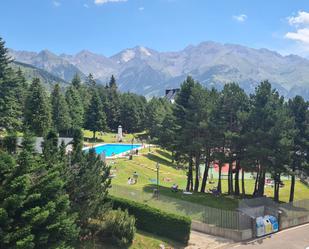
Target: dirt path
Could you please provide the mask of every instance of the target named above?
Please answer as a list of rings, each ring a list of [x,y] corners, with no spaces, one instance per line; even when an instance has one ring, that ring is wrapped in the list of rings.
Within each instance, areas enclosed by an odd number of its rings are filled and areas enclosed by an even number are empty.
[[[191,231],[190,239],[189,244],[185,249],[218,249],[226,246],[230,244],[235,243],[231,240],[202,233],[200,233],[195,231]]]

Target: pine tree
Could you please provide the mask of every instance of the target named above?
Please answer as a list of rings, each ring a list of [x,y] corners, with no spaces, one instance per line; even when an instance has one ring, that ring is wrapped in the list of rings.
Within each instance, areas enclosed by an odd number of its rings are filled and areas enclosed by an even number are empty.
[[[87,76],[86,83],[88,87],[92,88],[96,86],[96,81],[95,81],[93,76],[91,73]]]
[[[69,110],[66,102],[64,97],[61,92],[59,84],[56,84],[53,91],[51,95],[52,114],[53,128],[61,134],[67,134],[68,131],[71,127],[71,118],[69,114]]]
[[[106,208],[107,199],[106,199],[108,191],[111,181],[109,177],[110,167],[107,166],[93,150],[89,151],[80,162],[76,163],[77,165],[72,172],[73,176],[71,179],[74,186],[71,193],[71,200],[73,200],[73,208],[79,215],[79,223],[82,228],[86,228],[90,219],[94,219],[101,215]]]
[[[73,149],[71,157],[71,161],[72,165],[79,164],[77,163],[82,162],[83,158],[83,150],[82,152],[83,146],[83,133],[81,129],[76,129],[75,131],[74,129],[73,140],[72,146],[73,144]]]
[[[207,93],[199,83],[195,81],[195,83],[191,90],[191,94],[189,97],[187,108],[185,110],[186,119],[183,123],[183,139],[187,140],[188,144],[185,146],[189,146],[188,150],[190,154],[194,158],[195,172],[195,176],[194,191],[198,192],[199,188],[200,170],[200,162],[202,157],[202,153],[204,149],[203,138],[204,129],[202,121],[206,119],[206,99]]]
[[[71,206],[68,195],[66,194],[65,187],[65,182],[62,180],[61,175],[62,165],[59,163],[55,164],[51,167],[42,160],[39,160],[35,173],[36,182],[32,189],[33,192],[38,194],[41,197],[33,202],[33,206],[35,207],[29,215],[30,221],[29,219],[30,224],[37,224],[34,230],[36,248],[72,248],[71,245],[76,241],[79,231],[75,223],[76,215],[71,213]]]
[[[27,174],[28,169],[23,167],[23,165],[17,166],[16,161],[11,157],[5,153],[0,151],[0,224],[0,248],[6,249],[21,248],[30,249],[35,248],[34,237],[31,230],[32,228],[31,224],[26,225],[27,220],[24,216],[32,209],[27,206],[29,196],[30,198],[31,180],[29,174]],[[36,198],[33,194],[31,198]]]
[[[38,136],[42,136],[47,133],[51,125],[51,117],[50,106],[48,98],[46,93],[38,78],[37,78],[32,81],[26,101],[25,121],[26,127],[27,127]]]
[[[0,37],[0,127],[3,127],[10,131],[16,131],[21,129],[23,112],[24,100],[24,94],[26,89],[25,80],[19,70],[17,74],[8,66],[11,61],[8,55],[8,51],[5,47],[5,44]]]
[[[307,116],[308,114],[309,103],[304,101],[304,100],[301,96],[297,96],[288,101],[289,114],[294,120],[294,127],[295,131],[294,136],[294,142],[292,151],[291,170],[291,185],[289,201],[292,202],[294,201],[295,184],[296,176],[296,171],[302,172],[304,168],[304,164],[306,163],[306,155],[309,151],[308,152],[309,142],[309,133],[308,131],[309,121]]]
[[[245,112],[248,112],[249,106],[249,100],[243,89],[241,89],[238,85],[234,83],[230,83],[225,85],[223,90],[221,94],[220,109],[220,113],[221,111],[224,125],[223,132],[224,130],[225,147],[229,148],[228,158],[227,159],[230,163],[228,179],[228,193],[230,194],[234,193],[237,197],[240,193],[239,180],[240,166],[242,158],[242,154],[244,147],[241,135],[243,134],[243,132]],[[235,159],[236,166],[235,171],[235,191],[233,191],[233,180],[232,165]]]
[[[59,159],[58,140],[58,136],[56,132],[54,131],[49,131],[47,135],[44,138],[44,140],[42,144],[42,148],[43,156],[44,160],[48,166],[49,167],[51,167],[56,164],[59,163]]]
[[[175,143],[177,136],[176,132],[178,127],[177,128],[175,121],[175,117],[171,114],[173,113],[167,113],[164,118],[162,122],[161,129],[159,129],[158,138],[158,144],[164,148],[171,151],[172,153],[173,155],[175,151]]]
[[[115,75],[112,75],[109,83],[109,88],[115,90],[117,90],[117,85],[116,80],[114,76]]]
[[[90,219],[94,219],[100,217],[107,208],[107,202],[106,198],[111,181],[109,177],[110,169],[103,161],[101,161],[99,155],[98,157],[92,149],[88,153],[83,153],[82,149],[83,145],[83,135],[81,130],[76,130],[74,136],[72,153],[69,167],[67,173],[68,184],[67,185],[67,191],[72,202],[72,209],[77,212],[79,216],[78,221],[84,232],[86,232]]]
[[[75,74],[74,78],[73,78],[71,83],[73,84],[71,85],[77,89],[80,89],[81,85],[82,85],[80,76],[77,74]]]
[[[9,71],[9,64],[11,61],[11,59],[8,54],[8,50],[5,46],[5,43],[1,37],[0,38],[0,79],[6,78],[5,77],[8,69]]]
[[[126,93],[122,95],[121,102],[120,117],[122,126],[125,131],[130,132],[135,132],[140,131],[141,123],[143,119],[143,104],[139,102],[136,95],[131,93]]]
[[[92,97],[90,103],[90,104],[86,113],[85,124],[85,128],[88,129],[93,132],[93,139],[95,139],[96,132],[98,131],[102,131],[107,128],[106,127],[106,116],[103,110],[103,106],[102,105],[101,100],[98,95],[97,92],[93,91]]]
[[[0,226],[1,230],[0,237],[0,248],[14,249],[16,248],[25,249],[32,248],[36,249],[45,248],[71,248],[72,243],[76,240],[78,230],[75,224],[75,218],[70,211],[70,203],[68,197],[65,193],[63,187],[63,183],[59,176],[58,166],[56,165],[49,169],[34,151],[34,144],[31,136],[25,135],[22,145],[23,149],[19,155],[16,163],[2,152],[0,154],[0,213],[1,221]]]
[[[72,130],[78,129],[82,128],[82,127],[84,123],[84,108],[81,97],[78,91],[75,87],[71,86],[67,89],[66,94],[66,100],[69,110],[70,117],[72,126]]]
[[[273,175],[275,182],[275,200],[279,200],[279,191],[280,175],[285,171],[285,167],[289,162],[289,149],[291,145],[291,139],[293,131],[290,117],[286,115],[287,111],[284,107],[284,99],[279,96],[278,92],[272,89],[270,82],[264,81],[256,89],[255,94],[251,96],[251,103],[252,107],[249,114],[248,120],[248,124],[250,128],[246,134],[247,138],[250,142],[246,153],[254,157],[258,166],[258,171],[256,183],[256,187],[253,194],[255,196],[263,196],[264,194],[265,177],[267,172],[269,172]]]
[[[105,98],[103,97],[105,104],[104,103],[104,108],[107,118],[107,123],[108,127],[112,130],[116,130],[120,123],[120,96],[117,90],[117,84],[115,79],[113,75],[112,76],[109,83],[109,84],[107,88],[105,88],[106,96]]]
[[[17,150],[17,133],[15,132],[11,132],[4,137],[3,142],[3,146],[7,152],[11,154],[15,154]]]
[[[19,83],[14,77],[13,71],[12,73],[6,74],[6,78],[0,80],[0,126],[5,128],[10,131],[15,131],[20,130],[22,125],[23,105],[22,100],[19,95],[24,91],[18,84]]]
[[[146,112],[147,114],[145,120],[145,127],[147,127],[148,131],[149,134],[152,139],[158,138],[162,123],[167,112],[165,105],[167,105],[167,103],[163,103],[160,99],[156,98],[152,98],[147,104],[146,108]]]
[[[191,136],[185,130],[184,120],[186,120],[187,110],[189,103],[190,96],[192,95],[192,91],[194,87],[195,83],[192,77],[189,76],[183,83],[175,101],[175,106],[174,113],[176,120],[176,124],[179,128],[177,131],[176,149],[179,154],[183,159],[187,161],[189,165],[188,164],[187,183],[186,190],[189,191],[193,190],[193,152],[191,146]]]

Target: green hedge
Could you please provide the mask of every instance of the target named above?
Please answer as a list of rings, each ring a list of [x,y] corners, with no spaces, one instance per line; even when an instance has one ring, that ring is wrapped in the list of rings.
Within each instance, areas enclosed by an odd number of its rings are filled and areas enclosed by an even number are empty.
[[[108,196],[112,203],[114,209],[120,208],[124,210],[127,209],[130,214],[135,216],[136,220],[136,227],[142,230],[169,238],[182,243],[187,244],[189,239],[191,226],[191,220],[187,217],[177,215],[164,212],[158,209],[139,203],[125,199],[112,196]]]

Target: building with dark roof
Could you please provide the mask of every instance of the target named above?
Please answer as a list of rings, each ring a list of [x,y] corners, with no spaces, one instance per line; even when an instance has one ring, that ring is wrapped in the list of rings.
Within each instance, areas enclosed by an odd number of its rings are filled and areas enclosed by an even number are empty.
[[[176,96],[177,94],[180,90],[179,88],[175,88],[173,89],[166,89],[165,92],[165,98],[172,103],[176,102],[175,101]]]

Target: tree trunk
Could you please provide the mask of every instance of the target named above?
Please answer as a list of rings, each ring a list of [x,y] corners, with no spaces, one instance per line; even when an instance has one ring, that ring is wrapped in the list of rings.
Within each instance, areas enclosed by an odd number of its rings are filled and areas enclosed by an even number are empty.
[[[96,132],[97,131],[93,131],[93,142],[95,142]]]
[[[190,190],[192,193],[193,189],[193,168],[192,170],[190,184]]]
[[[209,169],[210,159],[210,150],[207,150],[207,153],[205,161],[205,168],[204,170],[202,183],[200,192],[205,193],[206,186],[207,182]]]
[[[291,182],[290,193],[289,202],[293,202],[294,200],[295,183],[295,164],[293,161],[292,172],[292,177]]]
[[[237,196],[241,195],[240,194],[239,181],[240,162],[240,161],[238,158],[236,161],[236,165],[235,180],[235,193],[233,193]]]
[[[244,198],[246,194],[245,193],[245,178],[244,180],[245,172],[243,168],[240,170],[242,171],[241,178],[242,194],[242,195]]]
[[[258,186],[257,196],[259,197],[263,197],[264,193],[265,179],[265,175],[266,173],[264,169],[262,168],[261,167],[261,171],[259,179]]]
[[[217,190],[221,195],[222,191],[222,180],[221,182],[222,169],[223,163],[221,162],[219,162],[219,170],[218,181]]]
[[[194,192],[198,192],[199,188],[199,175],[200,171],[199,173],[200,168],[199,170],[200,166],[200,157],[198,153],[195,159],[195,169],[196,173],[195,177]]]
[[[276,174],[275,177],[274,192],[274,200],[275,202],[279,202],[279,198],[280,182],[280,174]]]
[[[260,174],[260,168],[258,164],[257,171],[255,182],[254,190],[252,195],[255,197],[257,195],[258,185]]]
[[[233,161],[231,161],[229,162],[228,177],[228,194],[231,195],[233,194]]]
[[[190,155],[189,161],[189,165],[187,178],[187,182],[186,191],[190,191],[192,188],[192,172],[193,174],[192,170],[193,164],[192,155]]]

